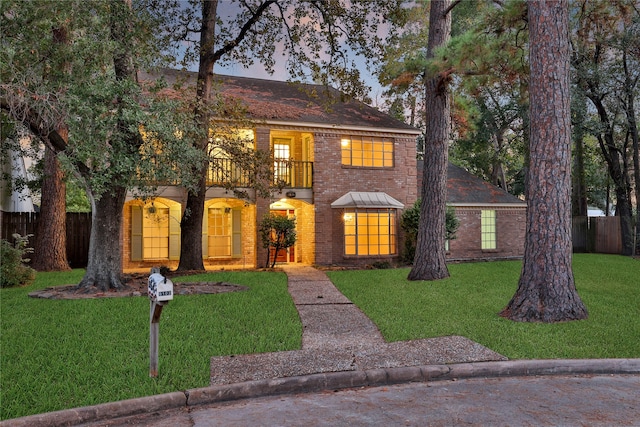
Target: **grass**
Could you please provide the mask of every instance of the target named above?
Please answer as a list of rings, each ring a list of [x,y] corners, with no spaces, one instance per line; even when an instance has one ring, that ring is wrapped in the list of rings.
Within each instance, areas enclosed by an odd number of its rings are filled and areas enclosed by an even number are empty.
[[[249,286],[248,291],[207,295],[176,296],[163,311],[160,323],[159,354],[159,377],[149,378],[149,302],[147,298],[112,298],[81,300],[48,300],[29,298],[28,293],[45,287],[79,282],[85,271],[75,270],[71,272],[46,273],[38,274],[35,283],[30,287],[0,290],[1,347],[0,358],[0,420],[39,413],[209,385],[210,356],[290,350],[300,348],[302,329],[296,309],[287,291],[287,281],[284,273],[264,272],[225,272],[179,278],[173,281],[222,281]]]
[[[48,286],[77,283],[85,272],[38,273],[35,283],[30,287],[0,290],[0,419],[205,386],[209,384],[210,356],[289,350],[300,348],[302,330],[298,315],[287,290],[286,275],[274,272],[224,272],[178,278],[173,281],[222,281],[249,286],[249,291],[208,295],[178,296],[164,309],[160,323],[159,378],[149,378],[149,303],[147,298],[111,298],[87,300],[47,300],[28,298],[27,293]],[[574,257],[574,272],[579,293],[589,311],[589,320],[556,324],[515,323],[496,316],[516,291],[521,262],[515,261],[449,265],[451,278],[434,282],[411,282],[406,280],[409,269],[341,271],[327,272],[337,287],[376,323],[387,340],[393,341],[461,334],[511,358],[640,358],[640,261],[618,256],[579,254]]]
[[[640,261],[625,257],[577,253],[574,257],[574,275],[578,292],[589,311],[589,318],[583,321],[549,324],[513,322],[499,317],[497,313],[506,306],[516,290],[521,267],[521,261],[512,261],[449,265],[450,277],[440,281],[431,282],[406,280],[409,270],[404,269],[327,272],[335,285],[377,324],[387,341],[396,341],[452,335],[461,335],[480,343],[512,359],[559,358],[640,358]]]

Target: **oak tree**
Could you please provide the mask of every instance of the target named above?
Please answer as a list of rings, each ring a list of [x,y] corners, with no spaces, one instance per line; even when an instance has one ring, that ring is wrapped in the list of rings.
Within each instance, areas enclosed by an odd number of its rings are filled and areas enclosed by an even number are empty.
[[[92,223],[87,270],[79,286],[105,289],[122,287],[122,213],[127,191],[137,188],[142,191],[144,182],[160,181],[173,173],[175,163],[190,164],[190,144],[183,143],[172,123],[176,123],[181,110],[175,102],[154,96],[154,87],[143,87],[137,79],[137,70],[158,62],[161,57],[154,30],[142,11],[134,9],[129,0],[119,0],[111,2],[93,1],[41,2],[4,1],[1,19],[3,36],[1,98],[3,110],[7,111],[15,122],[21,123],[57,153],[62,164],[75,174],[84,186],[91,205]],[[51,34],[51,27],[68,29],[69,43],[56,43]],[[59,70],[64,64],[65,72],[52,78],[52,70]]]

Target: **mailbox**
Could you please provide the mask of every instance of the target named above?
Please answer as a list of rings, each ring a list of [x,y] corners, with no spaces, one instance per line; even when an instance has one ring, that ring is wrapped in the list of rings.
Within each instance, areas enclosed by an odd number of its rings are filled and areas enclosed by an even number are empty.
[[[159,302],[173,300],[173,285],[172,281],[158,273],[152,273],[148,280],[148,292],[149,298],[153,301],[157,301]]]

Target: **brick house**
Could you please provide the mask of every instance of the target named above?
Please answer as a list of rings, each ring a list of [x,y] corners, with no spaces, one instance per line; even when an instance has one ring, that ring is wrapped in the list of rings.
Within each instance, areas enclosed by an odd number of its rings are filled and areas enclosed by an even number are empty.
[[[524,253],[524,242],[526,227],[526,203],[505,191],[473,175],[458,166],[449,163],[447,171],[447,204],[454,207],[456,216],[460,223],[455,239],[448,242],[447,260],[476,260],[521,258]],[[421,188],[422,172],[423,164],[421,160],[418,164],[418,188]]]
[[[341,92],[323,86],[238,77],[218,76],[220,93],[243,104],[252,123],[251,128],[241,130],[256,149],[267,150],[272,154],[274,179],[285,182],[285,188],[266,199],[249,190],[249,199],[240,199],[216,183],[216,172],[209,173],[202,241],[205,268],[250,268],[264,266],[267,255],[259,240],[258,222],[268,212],[295,217],[297,236],[296,245],[278,256],[278,262],[323,265],[365,265],[377,261],[394,261],[403,245],[399,221],[403,208],[412,206],[417,196],[416,138],[420,131],[358,101],[344,101]],[[186,201],[186,192],[177,186],[160,187],[155,198],[143,201],[129,197],[124,207],[123,236],[123,268],[127,270],[148,268],[155,265],[177,266],[180,249],[180,220]],[[180,78],[195,82],[195,74],[166,69],[162,74],[170,84]]]

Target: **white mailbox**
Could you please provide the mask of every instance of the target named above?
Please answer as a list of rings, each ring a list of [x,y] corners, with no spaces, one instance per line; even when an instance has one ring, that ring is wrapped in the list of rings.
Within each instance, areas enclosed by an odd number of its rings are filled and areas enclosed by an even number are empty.
[[[172,281],[158,273],[152,273],[148,280],[148,292],[149,298],[153,301],[157,301],[159,302],[173,300],[173,285]]]

